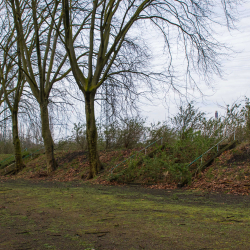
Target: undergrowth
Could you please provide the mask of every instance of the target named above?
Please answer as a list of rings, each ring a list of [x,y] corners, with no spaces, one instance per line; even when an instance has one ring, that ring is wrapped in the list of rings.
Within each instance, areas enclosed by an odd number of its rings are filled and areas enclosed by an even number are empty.
[[[189,167],[189,164],[199,157],[203,153],[211,147],[215,142],[215,138],[211,139],[202,136],[201,133],[190,131],[186,133],[185,138],[177,140],[173,143],[171,145],[167,144],[160,150],[150,157],[146,156],[143,153],[137,154],[126,162],[120,164],[108,178],[109,181],[115,181],[121,183],[135,182],[146,183],[159,183],[163,182],[172,183],[177,183],[185,181],[186,183],[190,183],[192,178],[192,173],[201,165],[200,161],[195,162],[192,166],[192,168]],[[215,147],[210,153],[203,157],[203,161],[207,160],[212,155],[217,151]]]
[[[143,183],[168,182],[179,182],[185,179],[191,180],[191,176],[190,172],[187,167],[187,163],[175,163],[176,159],[171,155],[170,155],[165,151],[157,152],[157,156],[152,158],[146,157],[142,154],[137,155],[137,157],[130,160],[128,164],[124,164],[119,168],[114,171],[114,173],[109,176],[109,181],[114,181],[126,183],[127,182],[133,182],[138,181]]]

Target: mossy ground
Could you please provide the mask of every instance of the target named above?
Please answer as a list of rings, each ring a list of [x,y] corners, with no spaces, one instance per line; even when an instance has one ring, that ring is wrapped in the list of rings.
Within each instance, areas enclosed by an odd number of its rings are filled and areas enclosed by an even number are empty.
[[[92,185],[80,182],[70,182],[26,181],[20,180],[1,180],[0,185],[0,249],[96,249],[123,250],[132,249],[250,249],[250,200],[249,196],[240,196],[224,194],[213,194],[190,191],[164,190],[155,190],[138,187]]]

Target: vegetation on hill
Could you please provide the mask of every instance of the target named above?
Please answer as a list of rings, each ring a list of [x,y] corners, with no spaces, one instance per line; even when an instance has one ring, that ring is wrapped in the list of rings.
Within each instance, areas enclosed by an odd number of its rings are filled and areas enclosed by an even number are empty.
[[[249,168],[246,162],[243,168],[239,164],[238,159],[247,159],[248,149],[249,104],[247,100],[242,108],[238,103],[229,108],[225,116],[218,119],[211,118],[207,119],[205,114],[196,109],[192,103],[184,107],[180,107],[179,112],[172,120],[172,126],[165,124],[151,124],[151,127],[145,127],[145,121],[139,117],[128,120],[123,124],[114,126],[103,132],[103,138],[99,138],[100,158],[105,168],[92,182],[116,184],[132,183],[149,184],[159,188],[176,187],[178,183],[187,184],[189,188],[201,188],[211,190],[217,190],[225,188],[226,192],[233,192],[248,193],[247,179]],[[46,170],[46,158],[42,151],[31,154],[28,150],[24,158],[26,167],[16,175],[9,178],[39,178],[63,181],[79,179],[86,180],[88,175],[89,164],[86,143],[86,133],[83,125],[79,124],[74,127],[75,136],[73,140],[59,141],[55,148],[55,155],[58,166],[57,170],[49,175]],[[200,172],[201,164],[217,153],[217,146],[204,155],[201,160],[200,156],[215,144],[220,141],[219,147],[222,148],[236,138],[240,145],[235,149],[225,152],[204,172]],[[2,175],[8,176],[8,169],[3,165]],[[104,136],[109,137],[107,145]],[[223,161],[224,157],[228,157],[228,161]],[[145,130],[148,136],[144,141],[145,135]],[[145,148],[148,144],[150,147]]]

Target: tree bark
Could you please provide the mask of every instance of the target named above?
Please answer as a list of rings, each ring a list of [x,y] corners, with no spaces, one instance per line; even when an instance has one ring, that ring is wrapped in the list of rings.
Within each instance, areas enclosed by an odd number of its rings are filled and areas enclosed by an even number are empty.
[[[22,159],[21,146],[21,145],[18,133],[18,113],[15,109],[12,113],[12,123],[13,141],[15,154],[16,170],[15,172],[17,173],[22,170],[25,166]]]
[[[86,121],[87,135],[88,149],[90,166],[90,170],[88,178],[92,178],[95,177],[102,168],[102,165],[100,161],[98,152],[97,147],[97,131],[95,117],[94,106],[94,102],[95,92],[93,91],[85,93],[85,107]]]
[[[42,102],[44,103],[40,104],[41,119],[42,125],[42,136],[44,141],[45,153],[46,157],[47,169],[48,174],[52,172],[57,169],[57,164],[54,155],[54,145],[53,140],[51,134],[49,123],[48,105],[46,102]]]

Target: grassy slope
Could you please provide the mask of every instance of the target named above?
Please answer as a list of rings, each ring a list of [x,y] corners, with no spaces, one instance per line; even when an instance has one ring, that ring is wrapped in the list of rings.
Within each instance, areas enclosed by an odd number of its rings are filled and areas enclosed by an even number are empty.
[[[12,162],[15,158],[14,159],[14,155],[10,154],[0,154],[0,169],[6,166],[6,164],[8,164]]]
[[[12,156],[12,154],[0,154],[0,162],[3,161]]]
[[[249,162],[250,158],[249,152],[250,148],[249,144],[244,143],[229,151],[225,152],[203,173],[197,175],[192,184],[188,186],[188,188],[203,189],[213,191],[220,191],[234,193],[241,193],[246,194],[250,193],[250,166]],[[26,168],[17,175],[10,178],[27,178],[66,181],[85,179],[88,173],[89,164],[87,160],[87,156],[86,152],[74,151],[57,151],[56,156],[59,167],[51,176],[47,176],[46,171],[46,163],[44,153],[34,160],[26,159]],[[129,161],[123,163],[118,168],[114,170],[114,174],[121,175],[120,179],[131,179],[137,182],[145,183],[149,180],[155,183],[154,188],[172,188],[176,187],[176,182],[171,182],[165,177],[166,171],[163,167],[158,167],[159,159],[157,158],[150,160],[148,164],[143,164],[135,167]],[[106,166],[104,171],[93,181],[101,183],[108,183],[112,176],[110,173],[111,168],[125,159],[130,155],[134,154],[132,150],[122,150],[118,151],[112,151],[108,152],[104,151],[100,153],[101,160]],[[166,150],[165,155],[169,154]]]

